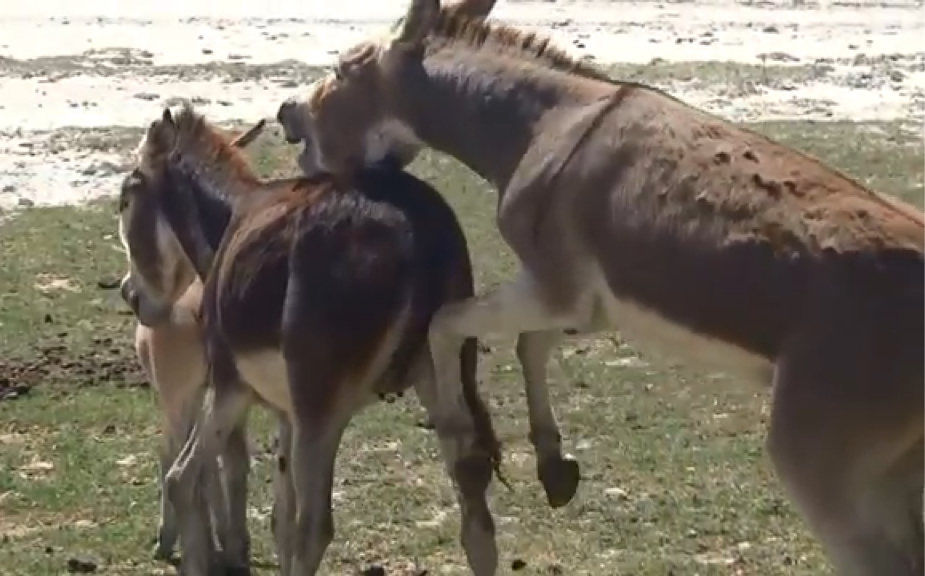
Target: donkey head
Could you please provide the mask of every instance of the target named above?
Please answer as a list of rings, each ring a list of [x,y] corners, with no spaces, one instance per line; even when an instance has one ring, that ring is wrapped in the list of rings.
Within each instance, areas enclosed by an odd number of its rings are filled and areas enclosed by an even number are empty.
[[[151,123],[137,150],[136,165],[122,182],[119,198],[119,235],[128,259],[128,271],[121,282],[120,292],[142,325],[155,326],[170,318],[174,304],[192,283],[197,274],[196,269],[180,242],[175,226],[176,219],[169,218],[167,200],[173,182],[170,177],[168,163],[180,137],[180,130],[171,111],[167,107],[159,119]],[[232,145],[243,147],[255,140],[265,126],[263,121],[231,140]]]
[[[423,146],[410,128],[400,121],[396,92],[399,87],[413,85],[415,75],[420,74],[426,38],[440,18],[458,14],[470,18],[486,18],[495,4],[495,0],[460,0],[441,9],[440,0],[412,0],[407,13],[395,26],[397,33],[387,40],[362,42],[348,49],[339,56],[332,72],[313,83],[305,96],[287,99],[279,108],[277,118],[289,143],[304,142],[304,148],[299,157],[300,168],[307,174],[321,171],[343,173],[390,158],[397,159],[404,165],[410,163]]]

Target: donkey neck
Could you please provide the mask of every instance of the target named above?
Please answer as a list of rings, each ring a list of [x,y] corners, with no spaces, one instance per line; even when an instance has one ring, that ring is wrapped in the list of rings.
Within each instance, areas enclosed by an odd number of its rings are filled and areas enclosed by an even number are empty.
[[[168,201],[165,206],[168,218],[187,256],[193,263],[200,277],[207,278],[216,254],[219,250],[227,230],[249,195],[260,182],[248,172],[229,166],[222,166],[221,157],[211,156],[211,162],[204,162],[194,151],[186,156],[182,151],[166,164],[170,181],[168,187]]]
[[[401,79],[402,93],[397,105],[400,117],[423,143],[455,158],[503,191],[536,136],[542,132],[545,122],[557,112],[584,105],[614,91],[614,86],[546,67],[542,64],[517,55],[493,54],[486,49],[467,51],[447,48],[428,55],[420,68],[407,72],[408,76]]]

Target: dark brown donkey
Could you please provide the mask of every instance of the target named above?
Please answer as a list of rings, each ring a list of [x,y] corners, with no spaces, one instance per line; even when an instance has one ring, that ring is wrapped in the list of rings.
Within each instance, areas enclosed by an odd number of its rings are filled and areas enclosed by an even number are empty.
[[[202,484],[203,468],[219,454],[230,432],[243,422],[250,404],[259,401],[276,412],[291,431],[291,450],[279,464],[292,483],[278,491],[277,545],[283,574],[314,575],[333,536],[331,500],[334,461],[342,433],[357,410],[382,394],[400,392],[413,385],[425,407],[438,423],[446,421],[436,411],[433,371],[427,347],[427,328],[434,312],[443,304],[472,297],[473,281],[465,239],[451,209],[434,189],[405,172],[390,167],[369,167],[337,183],[329,176],[262,181],[252,172],[243,153],[189,106],[174,114],[168,109],[148,130],[136,167],[123,183],[122,220],[132,263],[133,307],[142,323],[154,327],[171,316],[171,302],[196,275],[205,278],[201,319],[210,370],[210,386],[202,416],[166,480],[169,496],[179,515],[184,575],[212,575],[244,560],[233,552],[219,559],[212,543]],[[461,384],[458,393],[477,429],[473,440],[481,449],[464,463],[449,459],[456,449],[442,436],[449,470],[457,487],[462,516],[462,542],[476,574],[494,573],[494,526],[484,493],[500,460],[498,442],[476,385],[477,341],[468,339],[460,354]]]
[[[870,190],[811,157],[690,106],[654,88],[611,80],[597,68],[573,59],[539,35],[441,12],[439,0],[414,0],[393,38],[358,44],[341,54],[332,74],[314,83],[305,99],[281,105],[279,117],[309,135],[304,159],[336,172],[399,150],[408,158],[414,150],[430,146],[460,160],[498,188],[498,228],[522,264],[518,279],[485,295],[445,307],[432,320],[429,341],[437,375],[439,412],[466,422],[466,410],[453,391],[458,387],[458,349],[464,337],[528,333],[520,348],[532,410],[548,403],[543,367],[549,349],[564,329],[618,330],[650,350],[688,358],[693,365],[705,363],[774,389],[768,447],[780,478],[841,574],[920,576],[925,568],[922,497],[925,480],[925,356],[925,223],[918,209]],[[459,458],[469,454],[462,427]],[[557,450],[556,436],[548,433],[549,451]],[[548,414],[545,430],[554,430]]]

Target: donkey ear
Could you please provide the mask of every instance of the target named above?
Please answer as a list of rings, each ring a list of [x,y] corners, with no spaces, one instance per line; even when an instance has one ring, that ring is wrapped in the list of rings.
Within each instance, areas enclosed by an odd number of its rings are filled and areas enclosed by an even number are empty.
[[[169,107],[165,107],[163,111],[161,120],[164,124],[171,125],[173,124],[173,120],[172,113]]]
[[[402,21],[400,29],[393,42],[393,46],[404,48],[413,48],[418,46],[430,32],[436,24],[440,11],[440,0],[412,0],[408,10]]]
[[[232,147],[245,148],[251,143],[259,137],[265,127],[266,121],[265,119],[261,119],[253,126],[251,128],[235,137],[230,143]]]
[[[496,0],[459,0],[446,6],[445,11],[466,16],[472,18],[486,18],[491,12],[496,3]]]

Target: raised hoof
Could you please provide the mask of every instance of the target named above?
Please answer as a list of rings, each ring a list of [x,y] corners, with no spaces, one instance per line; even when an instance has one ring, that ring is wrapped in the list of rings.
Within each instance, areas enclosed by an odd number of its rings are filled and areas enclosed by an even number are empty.
[[[578,462],[570,457],[550,457],[541,462],[538,467],[538,477],[544,488],[550,508],[559,508],[568,504],[575,497],[580,480],[580,468]]]

